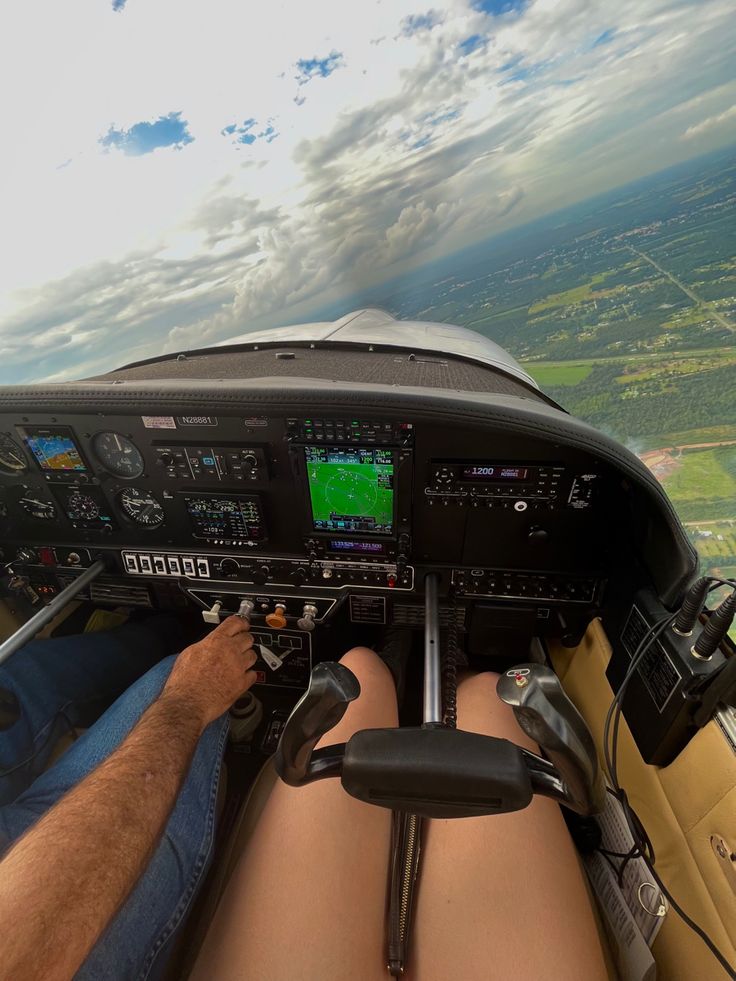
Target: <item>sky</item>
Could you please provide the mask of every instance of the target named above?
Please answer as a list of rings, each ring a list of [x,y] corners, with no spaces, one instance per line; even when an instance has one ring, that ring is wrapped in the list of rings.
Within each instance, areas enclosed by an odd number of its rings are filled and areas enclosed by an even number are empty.
[[[350,295],[565,206],[736,141],[736,21],[731,0],[603,0],[455,0],[423,3],[419,0],[293,0],[243,3],[239,0],[3,0],[0,11],[0,383],[78,377],[158,354],[206,345],[254,329],[308,320],[321,306],[343,302],[349,311]]]

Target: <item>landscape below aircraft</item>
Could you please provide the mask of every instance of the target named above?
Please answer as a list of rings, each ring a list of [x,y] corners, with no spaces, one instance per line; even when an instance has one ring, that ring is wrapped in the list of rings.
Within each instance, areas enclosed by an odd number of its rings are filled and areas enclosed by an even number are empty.
[[[33,635],[48,635],[79,609],[173,612],[195,639],[231,613],[249,617],[259,653],[248,717],[226,754],[227,777],[214,864],[187,926],[172,977],[185,977],[238,856],[276,779],[298,786],[317,778],[340,780],[346,794],[393,810],[397,839],[387,931],[395,974],[408,956],[413,887],[422,858],[417,845],[427,821],[523,809],[536,793],[559,802],[592,883],[611,977],[655,977],[668,981],[716,981],[726,975],[717,955],[736,965],[736,674],[728,632],[732,583],[698,577],[698,559],[666,494],[641,461],[616,441],[568,414],[501,348],[467,328],[403,321],[369,308],[336,320],[246,334],[217,346],[162,356],[79,381],[0,388],[0,538],[7,571],[0,656],[4,660]],[[351,645],[402,648],[407,664],[398,729],[357,733],[347,745],[315,750],[358,693],[350,670],[335,663]],[[454,725],[457,671],[466,668],[500,672],[499,694],[540,749],[537,754],[491,737],[468,738]],[[611,849],[612,827],[649,858],[629,861],[620,895],[638,937],[627,945],[611,923],[617,875],[599,849]],[[675,908],[705,932],[711,950]]]

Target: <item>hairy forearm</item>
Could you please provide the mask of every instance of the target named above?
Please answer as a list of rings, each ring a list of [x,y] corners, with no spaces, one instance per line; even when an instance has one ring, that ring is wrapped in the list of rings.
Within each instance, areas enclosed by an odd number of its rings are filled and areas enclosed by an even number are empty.
[[[130,734],[110,757],[63,798],[20,839],[0,863],[0,935],[3,939],[0,979],[63,981],[72,977],[142,874],[159,840],[187,771],[204,725],[195,705],[176,695],[166,692],[147,710]]]

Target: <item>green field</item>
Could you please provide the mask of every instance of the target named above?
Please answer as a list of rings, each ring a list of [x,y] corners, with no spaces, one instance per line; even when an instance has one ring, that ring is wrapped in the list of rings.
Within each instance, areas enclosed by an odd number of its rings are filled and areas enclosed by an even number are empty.
[[[700,500],[711,500],[720,499],[736,503],[736,447],[720,447],[720,448],[686,451],[681,455],[681,467],[665,480],[664,485],[668,494],[676,506],[682,503]]]
[[[373,524],[383,531],[389,530],[393,520],[393,490],[391,485],[392,465],[309,462],[307,466],[314,522],[328,522],[330,527],[340,529],[340,520],[347,519],[345,531],[355,530],[349,520],[357,518],[368,519],[365,531]]]
[[[547,365],[543,364],[528,364],[524,366],[543,390],[548,386],[573,386],[584,380],[593,370],[593,364],[572,362],[568,364]]]

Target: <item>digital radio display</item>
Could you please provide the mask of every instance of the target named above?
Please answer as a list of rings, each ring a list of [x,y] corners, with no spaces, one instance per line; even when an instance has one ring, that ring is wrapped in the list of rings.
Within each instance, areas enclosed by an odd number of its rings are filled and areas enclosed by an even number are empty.
[[[384,554],[386,547],[384,543],[380,542],[366,542],[346,540],[332,540],[328,543],[331,551],[347,552],[369,554]]]
[[[192,524],[193,537],[197,539],[218,542],[243,543],[265,541],[265,528],[259,500],[255,495],[234,497],[215,495],[185,496],[186,507]]]
[[[529,477],[529,468],[509,465],[467,465],[462,468],[461,475],[463,481],[526,481]]]

